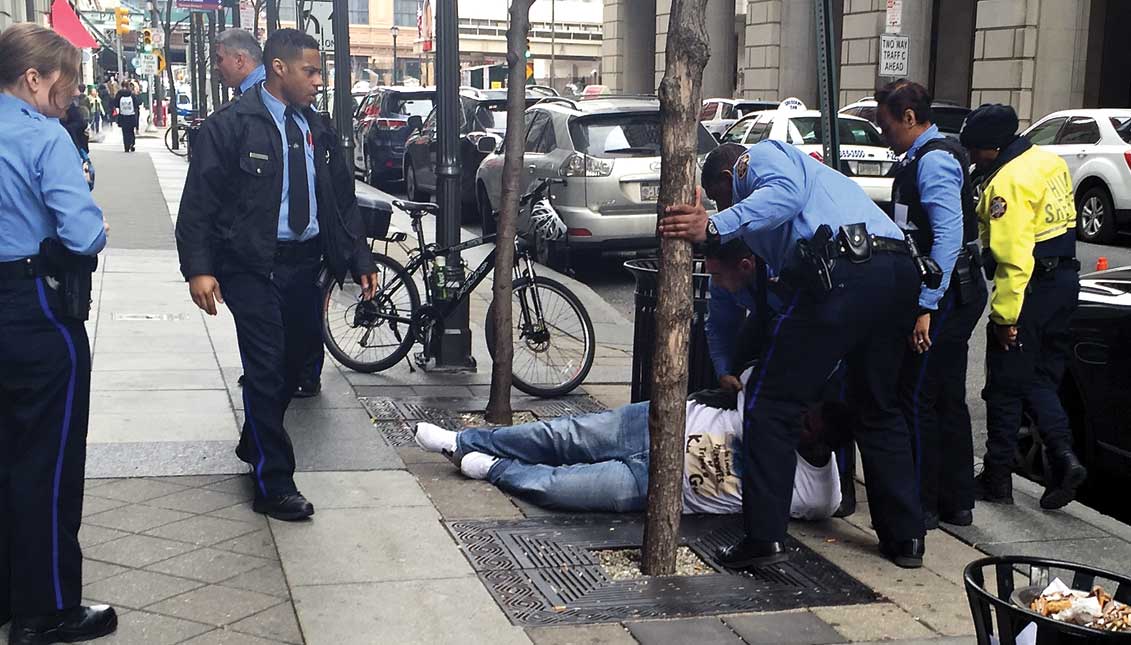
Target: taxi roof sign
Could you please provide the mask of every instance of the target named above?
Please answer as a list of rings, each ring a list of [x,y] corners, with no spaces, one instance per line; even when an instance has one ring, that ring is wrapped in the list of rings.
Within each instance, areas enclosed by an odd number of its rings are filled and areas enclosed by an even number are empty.
[[[779,110],[798,111],[802,111],[807,109],[804,103],[799,99],[795,97],[790,97],[781,101],[778,107]]]

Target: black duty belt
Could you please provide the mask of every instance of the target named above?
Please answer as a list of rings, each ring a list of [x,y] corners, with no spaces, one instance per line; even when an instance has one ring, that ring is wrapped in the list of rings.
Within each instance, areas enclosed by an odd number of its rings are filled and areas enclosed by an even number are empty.
[[[46,263],[38,256],[32,256],[20,260],[5,262],[0,262],[0,279],[8,280],[19,279],[30,279],[50,275],[46,268]]]
[[[871,251],[874,253],[890,253],[906,255],[911,255],[910,250],[905,240],[900,240],[891,238],[882,237],[871,235]],[[844,255],[848,255],[848,250],[844,242],[838,239],[835,245],[830,246],[830,260]]]
[[[1035,258],[1034,271],[1034,275],[1039,277],[1050,273],[1059,268],[1069,269],[1075,271],[1079,271],[1081,265],[1077,259],[1073,257],[1054,257],[1045,257]]]
[[[320,237],[317,236],[305,241],[276,241],[276,248],[274,256],[276,261],[290,261],[306,259],[322,256],[322,247]]]

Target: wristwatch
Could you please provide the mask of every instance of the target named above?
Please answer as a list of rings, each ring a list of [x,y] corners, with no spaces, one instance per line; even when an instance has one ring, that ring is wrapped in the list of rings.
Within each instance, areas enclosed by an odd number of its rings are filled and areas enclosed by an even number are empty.
[[[708,218],[706,226],[706,243],[709,245],[718,245],[720,242],[720,235],[714,222],[711,218]]]

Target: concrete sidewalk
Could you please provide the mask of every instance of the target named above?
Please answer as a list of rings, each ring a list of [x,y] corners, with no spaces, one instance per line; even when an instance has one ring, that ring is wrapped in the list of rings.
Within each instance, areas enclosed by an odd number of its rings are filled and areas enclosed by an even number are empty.
[[[484,482],[467,481],[446,462],[413,446],[391,446],[386,422],[375,423],[358,397],[414,401],[439,396],[455,399],[460,410],[482,409],[491,375],[481,330],[489,292],[477,292],[471,315],[479,372],[461,375],[424,374],[403,363],[381,374],[354,374],[327,360],[321,397],[295,401],[286,418],[298,460],[297,484],[318,508],[313,522],[294,524],[268,521],[250,511],[251,490],[244,465],[232,455],[242,421],[239,354],[228,310],[210,319],[193,306],[177,269],[170,208],[178,202],[187,163],[166,151],[160,138],[139,138],[137,154],[121,153],[115,131],[93,151],[99,182],[96,194],[111,224],[111,242],[96,277],[96,310],[90,321],[94,366],[87,495],[81,539],[86,557],[86,598],[116,604],[124,616],[117,636],[102,642],[145,645],[306,643],[338,645],[380,643],[705,643],[971,642],[973,628],[961,578],[962,568],[985,551],[1066,554],[1124,571],[1131,567],[1131,543],[1125,527],[1073,504],[1065,513],[1040,513],[1022,493],[1017,508],[979,506],[976,527],[959,532],[964,541],[940,531],[930,533],[924,569],[900,571],[878,555],[863,488],[859,513],[845,520],[793,524],[792,536],[883,596],[879,602],[781,612],[551,627],[522,627],[512,624],[443,523],[462,520],[520,520],[554,515],[514,500]],[[583,300],[597,327],[598,361],[583,391],[608,407],[627,402],[631,360],[632,325],[586,287],[563,277]],[[514,409],[533,409],[538,403],[515,393]],[[408,231],[407,219],[398,215],[397,224]]]

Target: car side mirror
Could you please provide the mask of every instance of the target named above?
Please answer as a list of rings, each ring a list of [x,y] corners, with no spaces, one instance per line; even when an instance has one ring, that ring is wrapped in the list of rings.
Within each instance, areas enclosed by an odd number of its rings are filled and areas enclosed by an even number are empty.
[[[502,142],[500,138],[492,134],[485,134],[478,139],[476,146],[478,152],[488,155],[497,152]]]
[[[407,125],[410,131],[410,132],[414,132],[419,131],[423,129],[423,119],[418,115],[411,115],[407,120]]]

